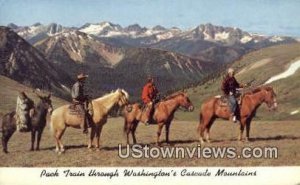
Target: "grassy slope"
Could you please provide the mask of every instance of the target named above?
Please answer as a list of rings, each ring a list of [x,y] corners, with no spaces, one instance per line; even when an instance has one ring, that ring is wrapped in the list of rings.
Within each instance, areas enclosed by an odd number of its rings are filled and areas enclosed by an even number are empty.
[[[36,95],[34,94],[32,89],[6,77],[0,75],[0,84],[1,88],[0,95],[1,99],[0,104],[0,114],[2,115],[10,111],[15,109],[16,101],[18,94],[19,91],[24,91],[31,98],[37,103],[38,99]],[[67,103],[67,102],[61,99],[54,97],[52,97],[52,103],[54,107],[55,108],[62,105]]]
[[[255,78],[255,82],[251,85],[257,85],[262,84],[271,77],[284,71],[288,67],[290,63],[300,59],[300,44],[294,44],[280,45],[262,49],[250,53],[244,56],[241,60],[234,62],[233,66],[238,72],[245,69],[245,72],[236,75],[237,80],[243,83],[245,83]],[[271,120],[300,120],[300,114],[290,115],[291,111],[300,110],[300,72],[299,70],[293,75],[288,78],[277,81],[270,84],[276,90],[279,107],[276,113],[268,112],[264,104],[258,111],[256,119]],[[220,86],[222,78],[218,78],[209,81],[205,84],[188,90],[189,95],[196,109],[193,113],[188,113],[178,112],[176,116],[178,119],[185,120],[198,120],[199,107],[205,99],[215,95],[221,94]],[[248,68],[265,59],[265,60],[270,59],[270,61],[256,68],[250,69]]]
[[[201,153],[201,158],[197,158],[197,154],[192,158],[188,158],[186,153],[184,158],[175,159],[175,157],[164,159],[162,157],[156,158],[149,158],[135,159],[131,157],[123,159],[118,156],[118,144],[123,144],[123,148],[125,142],[122,131],[123,125],[123,119],[119,118],[109,118],[107,123],[103,128],[101,136],[101,152],[87,150],[87,143],[89,136],[82,134],[82,130],[70,128],[67,129],[62,139],[67,151],[61,155],[55,154],[55,141],[47,125],[44,131],[41,142],[41,151],[29,152],[30,144],[30,134],[16,132],[11,139],[8,147],[10,154],[5,154],[0,150],[0,167],[12,166],[21,167],[64,167],[71,166],[75,167],[112,166],[144,166],[155,167],[168,166],[172,167],[197,166],[295,166],[300,165],[300,157],[299,153],[300,135],[299,131],[300,125],[295,121],[256,121],[252,123],[251,132],[251,136],[253,142],[246,143],[236,142],[239,128],[238,124],[233,124],[221,121],[217,121],[213,126],[211,133],[212,143],[201,146],[201,150],[205,147],[221,147],[222,151],[226,147],[235,147],[239,155],[242,148],[247,147],[262,147],[269,146],[278,148],[278,158],[262,158],[258,159],[252,158],[247,159],[239,158],[232,159],[224,158],[216,158],[205,159]],[[170,135],[171,145],[169,146],[163,143],[163,148],[185,147],[191,150],[196,149],[199,144],[196,130],[198,123],[195,121],[174,121],[170,128]],[[156,135],[157,126],[147,126],[140,124],[137,129],[137,141],[143,146],[146,144],[153,148]],[[165,140],[165,132],[160,139]],[[123,149],[122,153],[127,152]]]

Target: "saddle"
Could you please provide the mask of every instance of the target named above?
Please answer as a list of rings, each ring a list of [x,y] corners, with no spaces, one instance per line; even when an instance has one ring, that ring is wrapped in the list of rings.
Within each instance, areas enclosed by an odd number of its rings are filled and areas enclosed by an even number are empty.
[[[228,104],[229,102],[227,97],[223,95],[218,95],[214,97],[220,100],[218,101],[220,106],[222,107],[226,107],[230,105]],[[239,106],[240,105],[242,104],[243,95],[237,95],[236,98]]]
[[[68,110],[69,108],[69,114],[74,115],[83,116],[87,113],[91,115],[92,117],[93,113],[93,106],[91,101],[83,102],[75,101],[77,102],[73,102],[73,104],[69,105]]]
[[[82,117],[83,117],[85,113],[84,106],[83,104],[78,103],[74,103],[68,106],[70,116],[71,115],[76,115]]]

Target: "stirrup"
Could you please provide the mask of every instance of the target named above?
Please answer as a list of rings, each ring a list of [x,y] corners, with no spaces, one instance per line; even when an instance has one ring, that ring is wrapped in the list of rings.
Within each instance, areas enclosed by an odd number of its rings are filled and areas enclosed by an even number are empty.
[[[232,120],[235,124],[237,121],[237,119],[235,115],[233,117],[232,115]]]

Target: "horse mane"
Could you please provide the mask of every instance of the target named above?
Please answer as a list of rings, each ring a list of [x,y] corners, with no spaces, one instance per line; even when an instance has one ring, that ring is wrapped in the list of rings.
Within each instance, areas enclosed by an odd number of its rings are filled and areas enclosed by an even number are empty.
[[[184,93],[182,92],[176,92],[170,95],[165,98],[164,97],[164,101],[166,101],[174,98],[180,95],[184,95]]]
[[[115,90],[113,90],[109,93],[107,93],[100,97],[95,99],[96,100],[98,101],[101,100],[105,99],[118,91],[119,91],[125,95],[127,99],[129,98],[129,94],[123,89],[119,89],[119,88]]]
[[[245,93],[245,95],[258,93],[259,92],[263,90],[265,90],[269,92],[270,92],[274,93],[272,94],[275,95],[275,93],[272,87],[270,86],[260,86],[262,87],[257,87],[253,89],[252,89],[249,91]]]
[[[95,100],[99,101],[105,99],[110,96],[118,90],[118,89],[114,91],[113,90],[109,93],[107,93],[100,97],[95,99]]]

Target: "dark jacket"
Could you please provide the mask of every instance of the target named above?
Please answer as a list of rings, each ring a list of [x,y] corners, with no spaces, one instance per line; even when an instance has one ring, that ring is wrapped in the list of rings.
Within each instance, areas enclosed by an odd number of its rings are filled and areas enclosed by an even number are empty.
[[[73,86],[71,91],[72,99],[74,99],[78,101],[84,101],[85,97],[84,92],[84,87],[83,83],[82,83],[78,81],[73,85]]]
[[[225,95],[229,95],[230,91],[231,92],[234,94],[236,94],[236,89],[241,87],[241,86],[237,81],[235,78],[236,77],[230,77],[228,74],[224,79],[222,85],[222,90]]]

